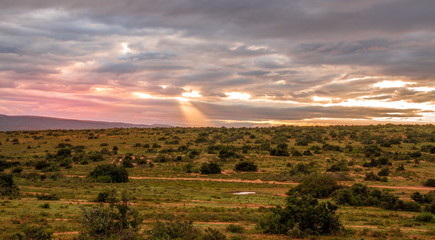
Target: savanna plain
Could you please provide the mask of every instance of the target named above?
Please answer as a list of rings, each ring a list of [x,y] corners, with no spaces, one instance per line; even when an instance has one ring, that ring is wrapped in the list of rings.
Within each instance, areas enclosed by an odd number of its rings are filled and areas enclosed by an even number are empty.
[[[394,125],[388,124],[364,126],[285,126],[260,128],[170,128],[20,131],[0,132],[0,239],[238,239],[435,239],[435,125]]]

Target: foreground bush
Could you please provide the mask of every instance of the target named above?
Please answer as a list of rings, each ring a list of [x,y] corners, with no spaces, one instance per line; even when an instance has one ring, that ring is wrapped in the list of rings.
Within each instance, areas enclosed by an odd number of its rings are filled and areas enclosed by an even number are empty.
[[[194,226],[193,226],[192,222],[184,221],[177,221],[163,222],[157,221],[154,225],[152,229],[148,231],[149,238],[147,239],[154,240],[169,240],[173,239],[182,240],[225,240],[226,236],[217,230],[209,228],[204,232],[200,229]]]
[[[108,206],[101,205],[88,209],[83,208],[83,213],[81,222],[82,224],[82,230],[79,234],[79,239],[82,240],[96,239],[127,240],[136,240],[140,238],[138,233],[142,219],[137,211],[130,207],[128,198],[124,192],[119,199],[115,198]]]
[[[13,180],[13,176],[10,174],[0,174],[0,196],[18,196],[19,194],[19,189],[16,185]]]
[[[336,213],[337,207],[329,202],[319,203],[318,200],[310,196],[304,196],[300,197],[295,195],[290,195],[287,199],[286,206],[283,208],[279,206],[275,208],[268,209],[268,212],[261,219],[257,227],[264,233],[275,234],[285,234],[294,237],[303,237],[309,235],[329,235],[341,231],[342,226]]]
[[[128,173],[126,169],[122,167],[119,167],[114,164],[102,164],[104,165],[99,165],[95,167],[95,168],[89,175],[89,177],[94,179],[99,182],[115,183],[128,182]]]

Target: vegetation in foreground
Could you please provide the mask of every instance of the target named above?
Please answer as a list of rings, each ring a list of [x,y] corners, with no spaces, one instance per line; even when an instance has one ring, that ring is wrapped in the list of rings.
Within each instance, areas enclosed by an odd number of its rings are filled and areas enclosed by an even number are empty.
[[[290,237],[308,237],[344,239],[358,237],[365,238],[430,239],[435,231],[434,215],[435,211],[434,191],[435,127],[431,125],[384,125],[376,126],[293,127],[253,128],[187,128],[30,131],[0,133],[0,213],[0,236],[4,239],[277,239]]]

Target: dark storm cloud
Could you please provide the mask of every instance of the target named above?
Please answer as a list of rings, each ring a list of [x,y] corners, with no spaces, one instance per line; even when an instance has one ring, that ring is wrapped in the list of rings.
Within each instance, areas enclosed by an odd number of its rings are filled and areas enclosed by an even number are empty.
[[[277,120],[298,120],[314,118],[333,118],[368,119],[376,117],[391,117],[391,114],[399,114],[394,117],[416,117],[420,116],[418,109],[409,109],[403,110],[387,108],[351,107],[327,107],[317,106],[299,107],[283,108],[257,107],[242,105],[231,105],[233,106],[211,104],[195,103],[194,105],[202,112],[213,119],[220,120],[235,120],[258,121],[263,121],[272,119]]]

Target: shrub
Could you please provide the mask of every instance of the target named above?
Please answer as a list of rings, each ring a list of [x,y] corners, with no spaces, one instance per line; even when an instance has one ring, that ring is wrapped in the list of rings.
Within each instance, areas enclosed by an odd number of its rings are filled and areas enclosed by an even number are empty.
[[[326,170],[329,172],[346,171],[350,170],[348,168],[348,162],[346,160],[342,160],[340,161],[339,162],[334,164],[328,169]]]
[[[338,190],[331,195],[336,203],[341,205],[343,204],[353,206],[374,206],[389,210],[398,210],[413,211],[418,212],[421,208],[419,204],[414,202],[405,202],[401,200],[396,196],[386,191],[385,190],[381,191],[377,189],[370,189],[366,186],[358,183],[353,185],[352,187],[348,187]]]
[[[379,181],[381,180],[379,176],[372,172],[368,172],[370,173],[366,173],[364,180],[367,181]]]
[[[152,229],[148,231],[149,237],[150,240],[172,239],[195,240],[201,234],[201,230],[198,228],[193,226],[192,222],[172,221],[168,222],[164,222],[156,221]]]
[[[389,168],[383,168],[379,173],[378,171],[378,176],[388,176],[390,172]]]
[[[13,180],[13,176],[10,174],[6,174],[0,173],[0,196],[18,196],[19,194],[19,189],[16,185]]]
[[[99,193],[98,194],[95,200],[97,202],[112,203],[116,202],[116,197],[117,191],[114,189],[108,189],[103,191]]]
[[[342,229],[342,226],[336,213],[337,207],[329,202],[319,203],[317,199],[315,199],[310,196],[300,196],[290,195],[287,199],[286,206],[283,208],[279,206],[275,208],[271,208],[267,210],[268,212],[261,218],[257,227],[264,233],[275,234],[283,234],[300,235],[297,237],[302,237],[308,235],[324,235],[336,233]]]
[[[431,187],[435,187],[435,179],[428,179],[424,182],[424,186]]]
[[[290,156],[290,153],[288,152],[288,148],[287,144],[283,143],[281,143],[277,145],[277,147],[270,150],[270,155],[273,156]]]
[[[256,164],[254,162],[250,161],[242,161],[238,163],[237,163],[234,168],[235,171],[254,171],[254,172],[258,170],[258,168]]]
[[[201,165],[200,172],[203,174],[217,174],[221,173],[221,169],[219,165],[218,164],[213,162],[208,162],[210,163],[204,163]]]
[[[117,199],[108,206],[101,205],[88,209],[83,208],[83,213],[81,221],[82,225],[82,230],[79,234],[79,240],[96,239],[126,240],[134,240],[139,239],[138,233],[142,219],[137,211],[130,207],[128,197],[127,199],[125,191],[121,196],[120,200]]]
[[[21,236],[17,238],[19,239],[44,240],[48,240],[52,239],[53,232],[50,228],[49,226],[44,224],[45,225],[24,225],[22,229],[24,236],[20,235]]]
[[[210,228],[207,228],[203,234],[200,238],[200,240],[226,240],[226,236],[218,230]]]
[[[95,167],[93,171],[90,172],[89,177],[99,182],[110,182],[115,183],[128,182],[128,173],[126,169],[122,167],[119,167],[114,164],[102,164],[104,165],[99,165]]]
[[[228,225],[226,229],[228,232],[235,233],[243,233],[245,230],[242,226],[233,224],[229,224],[231,225]]]
[[[411,200],[412,199],[416,202],[421,204],[430,203],[433,201],[432,197],[433,197],[431,193],[426,194],[422,194],[418,192],[414,192],[411,196]]]
[[[326,198],[332,193],[340,188],[335,177],[329,174],[311,174],[304,178],[301,184],[300,184],[294,188],[290,189],[288,193],[290,195],[294,193],[298,193],[302,195],[306,195],[307,194],[312,196],[316,198]]]
[[[415,220],[421,222],[434,222],[435,219],[434,218],[432,214],[430,213],[425,212],[420,214],[415,217]]]
[[[194,226],[193,226],[192,222],[184,221],[174,221],[164,222],[156,221],[154,225],[151,230],[147,231],[150,240],[163,240],[161,239],[169,240],[173,239],[174,240],[226,240],[226,236],[219,231],[211,228],[207,228],[204,232],[200,229]]]
[[[36,197],[39,200],[60,200],[60,198],[55,194],[37,194]]]

